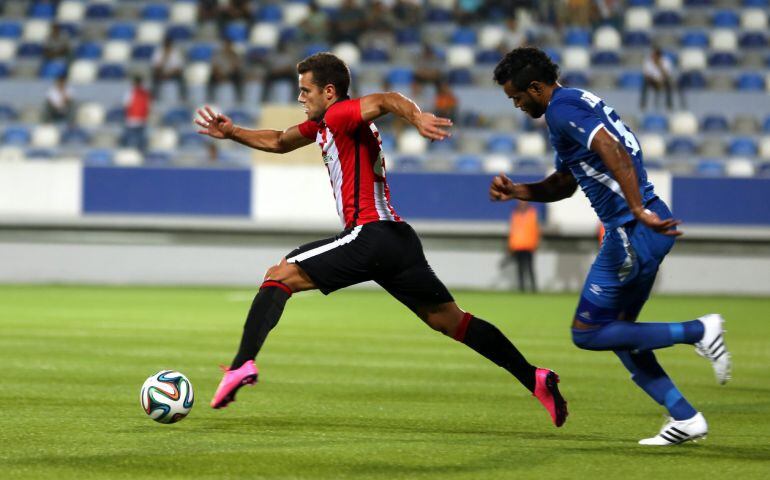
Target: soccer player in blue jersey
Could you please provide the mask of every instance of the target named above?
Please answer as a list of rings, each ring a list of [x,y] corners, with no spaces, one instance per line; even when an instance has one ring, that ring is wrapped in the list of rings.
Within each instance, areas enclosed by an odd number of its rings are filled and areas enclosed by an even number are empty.
[[[494,78],[517,108],[534,118],[545,116],[556,157],[554,173],[537,183],[515,184],[504,173],[495,177],[490,188],[490,197],[496,201],[516,199],[541,202],[551,202],[570,197],[580,186],[603,223],[606,231],[601,249],[588,274],[572,323],[572,339],[581,349],[603,351],[612,350],[630,372],[635,383],[669,412],[670,419],[656,436],[641,440],[642,445],[674,445],[706,436],[708,428],[705,418],[684,397],[656,360],[654,350],[682,343],[695,345],[698,353],[711,361],[719,383],[723,384],[730,379],[731,362],[723,338],[723,318],[717,314],[706,315],[695,320],[676,323],[634,323],[651,291],[659,266],[681,232],[676,227],[680,222],[674,219],[668,207],[655,193],[653,185],[648,181],[638,140],[613,109],[591,92],[562,86],[557,82],[558,68],[542,50],[532,47],[522,47],[509,52],[495,68]]]

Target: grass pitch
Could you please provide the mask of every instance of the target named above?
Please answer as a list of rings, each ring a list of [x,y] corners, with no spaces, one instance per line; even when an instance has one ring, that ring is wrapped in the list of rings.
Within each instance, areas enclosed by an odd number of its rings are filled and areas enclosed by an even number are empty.
[[[294,296],[260,356],[260,384],[240,391],[237,402],[219,412],[207,406],[221,376],[216,364],[229,362],[238,344],[243,320],[253,294],[248,290],[208,289],[2,286],[0,292],[0,472],[1,478],[151,478],[402,479],[617,478],[767,478],[770,471],[770,321],[770,299],[730,298],[654,297],[642,314],[644,320],[679,321],[717,310],[727,317],[727,342],[734,356],[734,380],[725,387],[717,386],[710,365],[685,345],[660,351],[659,359],[688,399],[705,414],[711,428],[707,441],[662,449],[638,446],[635,441],[658,432],[664,413],[629,380],[628,375],[612,353],[580,351],[571,344],[568,329],[577,295],[524,295],[460,292],[456,296],[460,305],[501,327],[533,363],[558,370],[571,413],[564,428],[554,429],[545,411],[513,378],[470,350],[430,330],[393,299],[378,291],[342,291],[327,298],[313,292]],[[143,379],[164,367],[184,372],[195,386],[196,404],[188,418],[176,425],[159,425],[145,416],[137,399]]]

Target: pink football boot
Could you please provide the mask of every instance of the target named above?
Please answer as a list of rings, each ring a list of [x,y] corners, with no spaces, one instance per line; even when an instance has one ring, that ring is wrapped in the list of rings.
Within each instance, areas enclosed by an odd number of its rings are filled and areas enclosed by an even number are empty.
[[[253,360],[249,360],[236,370],[224,369],[225,373],[216,391],[213,399],[210,404],[212,408],[218,409],[226,406],[231,402],[235,400],[235,394],[242,386],[249,385],[253,385],[257,382],[258,374],[258,370]]]
[[[537,398],[543,405],[549,413],[555,426],[560,427],[564,424],[568,415],[566,400],[562,397],[558,389],[559,377],[555,372],[547,369],[537,368],[535,374],[536,380],[536,384],[533,396]]]

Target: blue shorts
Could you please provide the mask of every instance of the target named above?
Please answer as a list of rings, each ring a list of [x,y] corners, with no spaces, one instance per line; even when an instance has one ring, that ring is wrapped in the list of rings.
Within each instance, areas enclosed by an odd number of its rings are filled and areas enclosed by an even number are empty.
[[[612,230],[608,230],[603,239],[602,246],[588,274],[575,315],[576,319],[588,324],[597,324],[620,319],[635,320],[649,296],[657,274],[659,266],[674,244],[675,237],[658,233],[634,220]],[[656,198],[647,203],[646,208],[654,212],[662,219],[672,218],[672,214],[663,200]]]

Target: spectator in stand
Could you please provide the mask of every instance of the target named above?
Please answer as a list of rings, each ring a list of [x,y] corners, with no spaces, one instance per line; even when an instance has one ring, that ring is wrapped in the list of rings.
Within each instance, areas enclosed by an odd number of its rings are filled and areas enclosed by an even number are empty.
[[[568,26],[585,27],[585,28],[590,27],[596,15],[596,8],[593,0],[566,0],[566,15],[565,22]]]
[[[218,21],[220,16],[220,4],[219,0],[198,0],[198,23],[204,23],[210,21]]]
[[[243,63],[239,54],[235,51],[233,43],[228,39],[222,39],[222,45],[212,60],[212,68],[207,90],[209,100],[214,100],[216,87],[223,82],[230,82],[233,84],[238,102],[243,102],[243,82],[244,78],[243,69]]]
[[[433,46],[427,43],[423,43],[422,47],[418,56],[414,59],[413,64],[415,66],[412,89],[414,95],[418,95],[421,91],[425,83],[435,84],[443,77],[443,67],[444,63],[437,55]]]
[[[399,22],[392,12],[382,0],[375,0],[368,11],[365,23],[365,29],[360,38],[360,44],[365,48],[377,48],[386,51],[392,51],[396,48],[395,37],[393,32],[399,28]]]
[[[397,0],[393,6],[392,11],[399,23],[401,25],[405,27],[421,27],[422,15],[421,0]]]
[[[147,140],[146,127],[150,113],[151,103],[151,97],[150,93],[143,85],[143,80],[141,76],[135,76],[133,79],[133,85],[130,91],[126,93],[124,100],[125,114],[125,119],[123,135],[121,139],[121,146],[135,148],[141,152],[146,154],[147,146]]]
[[[437,116],[451,119],[453,121],[457,121],[458,100],[447,81],[443,79],[437,82],[437,89],[435,97],[435,102],[434,111]]]
[[[463,24],[468,24],[477,21],[482,18],[484,10],[484,0],[457,0],[456,2],[454,14],[458,23]]]
[[[264,60],[264,69],[263,86],[261,96],[261,103],[268,101],[272,86],[279,81],[288,81],[295,87],[297,79],[295,55],[290,49],[287,41],[281,41],[276,49],[268,53]]]
[[[358,44],[358,39],[364,30],[366,25],[366,15],[363,9],[357,4],[356,0],[344,0],[341,7],[331,20],[332,39],[334,43],[350,42],[350,43]]]
[[[49,122],[64,122],[71,123],[74,112],[73,90],[67,85],[66,74],[58,77],[55,82],[49,89],[46,96],[45,115],[45,120]]]
[[[168,80],[174,80],[178,86],[180,96],[183,101],[187,101],[187,87],[183,77],[183,70],[184,58],[179,49],[175,47],[171,38],[167,37],[164,41],[162,48],[156,50],[151,60],[152,68],[152,98],[159,99],[159,91],[162,83]]]
[[[503,37],[498,47],[498,50],[503,56],[514,49],[526,44],[528,39],[526,30],[520,27],[516,19],[515,15],[510,15],[506,18],[505,25],[505,29]]]
[[[671,110],[673,106],[672,102],[673,78],[673,65],[670,59],[663,54],[662,50],[658,47],[654,47],[651,53],[644,61],[643,68],[644,81],[642,87],[640,105],[643,110],[647,107],[647,97],[649,88],[655,91],[655,96],[654,104],[657,107],[659,103],[660,91],[665,90],[666,109]]]
[[[43,46],[43,55],[46,60],[64,60],[69,62],[71,53],[71,46],[69,38],[62,30],[59,24],[54,23],[51,28],[50,35]]]
[[[530,292],[536,292],[537,288],[533,264],[534,253],[538,247],[540,236],[539,226],[536,209],[526,201],[519,200],[511,215],[508,242],[509,260],[515,260],[517,264],[518,278],[518,289],[522,292],[526,291],[526,284],[528,280]]]
[[[329,39],[330,22],[327,14],[324,10],[320,9],[316,2],[312,1],[309,6],[309,11],[308,15],[300,24],[300,39],[305,42],[310,43],[326,43]]]

